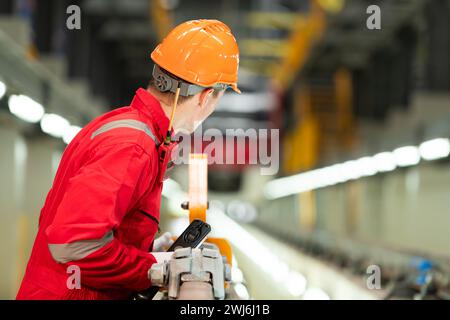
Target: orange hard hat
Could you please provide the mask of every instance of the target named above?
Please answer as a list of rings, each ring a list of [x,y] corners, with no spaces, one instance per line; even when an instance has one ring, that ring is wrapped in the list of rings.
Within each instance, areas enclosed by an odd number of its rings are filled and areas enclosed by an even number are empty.
[[[157,65],[183,80],[204,87],[211,87],[217,84],[224,84],[229,85],[235,92],[241,93],[237,86],[239,59],[239,50],[235,39],[231,32],[230,28],[222,22],[217,20],[213,20],[199,19],[185,22],[175,27],[155,49],[151,54],[151,58]]]

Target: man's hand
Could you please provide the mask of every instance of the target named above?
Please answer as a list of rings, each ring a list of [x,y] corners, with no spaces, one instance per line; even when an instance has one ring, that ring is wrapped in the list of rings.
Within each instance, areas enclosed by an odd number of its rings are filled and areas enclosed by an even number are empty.
[[[161,252],[165,251],[170,248],[170,247],[174,242],[170,233],[169,232],[165,232],[165,233],[156,239],[154,241],[153,248],[153,252]]]
[[[172,251],[170,252],[151,252],[151,254],[155,257],[156,261],[156,263],[164,263],[169,261],[172,257],[174,252]]]

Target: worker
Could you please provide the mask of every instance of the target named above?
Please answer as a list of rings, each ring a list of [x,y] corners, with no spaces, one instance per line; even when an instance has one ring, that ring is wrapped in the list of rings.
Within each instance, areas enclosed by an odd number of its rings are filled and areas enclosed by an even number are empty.
[[[236,41],[228,26],[218,20],[193,20],[181,24],[174,28],[150,55],[154,63],[153,76],[147,89],[138,89],[130,105],[107,113],[95,119],[83,128],[67,147],[64,153],[51,189],[47,197],[39,219],[39,229],[21,286],[16,299],[128,299],[133,293],[147,289],[152,285],[149,275],[150,266],[166,257],[157,253],[170,238],[165,234],[162,240],[154,242],[160,219],[160,204],[163,180],[175,134],[180,131],[191,132],[212,113],[228,86],[238,93],[237,80],[239,53]]]

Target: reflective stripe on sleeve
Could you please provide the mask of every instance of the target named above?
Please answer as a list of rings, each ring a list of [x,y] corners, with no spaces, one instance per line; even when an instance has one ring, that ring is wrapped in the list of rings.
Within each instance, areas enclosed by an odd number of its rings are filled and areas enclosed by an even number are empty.
[[[109,243],[113,240],[113,232],[109,230],[102,239],[87,240],[83,240],[65,244],[48,244],[49,249],[52,256],[54,260],[60,263],[65,263],[82,259],[94,252],[103,247]]]
[[[131,119],[123,119],[121,120],[116,120],[105,124],[92,133],[91,138],[92,140],[98,135],[113,129],[120,128],[131,128],[145,132],[158,146],[159,143],[152,131],[145,123],[137,120]]]

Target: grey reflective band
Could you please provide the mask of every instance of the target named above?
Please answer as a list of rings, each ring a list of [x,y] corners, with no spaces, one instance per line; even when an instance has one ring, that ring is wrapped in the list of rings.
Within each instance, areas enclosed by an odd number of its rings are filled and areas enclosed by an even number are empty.
[[[137,120],[131,119],[123,119],[121,120],[116,120],[105,124],[92,133],[91,138],[92,139],[98,135],[113,129],[120,128],[130,128],[142,131],[146,133],[155,143],[157,146],[159,143],[152,131],[145,123]]]
[[[169,91],[175,93],[179,85],[180,87],[180,96],[191,96],[196,94],[207,88],[213,88],[219,90],[225,90],[228,86],[224,84],[219,83],[209,87],[205,87],[194,84],[188,83],[181,80],[177,80],[155,64],[153,70],[152,75],[155,82],[154,83],[157,89],[162,92],[166,92]]]
[[[85,240],[77,241],[72,243],[64,244],[48,244],[49,249],[52,256],[54,260],[60,263],[65,263],[82,259],[94,252],[103,247],[109,243],[113,240],[113,231],[108,231],[103,238],[96,240]]]

